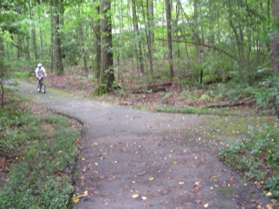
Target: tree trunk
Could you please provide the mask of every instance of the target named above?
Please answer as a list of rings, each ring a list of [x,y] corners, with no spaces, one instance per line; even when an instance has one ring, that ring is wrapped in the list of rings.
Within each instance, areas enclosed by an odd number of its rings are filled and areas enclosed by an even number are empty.
[[[4,65],[4,46],[3,39],[0,33],[0,99],[1,107],[5,106],[4,105],[4,78],[5,74],[4,70],[5,72]]]
[[[144,72],[144,64],[143,57],[142,46],[140,33],[138,23],[138,19],[136,5],[136,0],[132,0],[132,9],[133,23],[134,31],[136,35],[136,41],[135,39],[136,45],[136,53],[137,59],[139,66],[140,71],[143,76]]]
[[[32,45],[34,56],[34,61],[37,62],[38,62],[39,57],[38,56],[37,39],[36,29],[33,17],[34,16],[32,11],[33,5],[32,6],[32,1],[29,1],[29,17],[31,21],[31,35]]]
[[[170,77],[172,80],[174,76],[173,61],[173,53],[172,36],[172,18],[171,14],[172,8],[172,0],[165,0],[166,11],[167,29],[167,33],[168,51],[168,59],[169,65]]]
[[[41,15],[39,15],[39,25],[40,23],[39,30],[40,45],[40,49],[39,58],[42,59],[43,59],[44,53],[44,36],[41,25],[42,25]],[[43,2],[43,0],[38,0],[38,3],[41,5]]]
[[[202,65],[203,53],[203,48],[201,47],[201,43],[204,43],[203,33],[203,29],[201,27],[200,29],[199,18],[200,12],[199,14],[200,1],[198,0],[194,0],[194,30],[193,28],[194,34],[192,35],[194,35],[193,39],[199,44],[197,46],[196,44],[197,61],[199,73],[199,79],[198,79],[200,84],[203,84],[203,78],[204,74]]]
[[[39,57],[38,59],[38,55],[37,43],[36,38],[37,40],[36,36],[36,31],[35,26],[32,26],[31,32],[32,36],[32,44],[34,56],[35,61],[37,64]]]
[[[100,20],[101,19],[97,18],[98,19],[93,22],[93,30],[95,34],[95,51],[96,54],[95,59],[95,75],[98,81],[100,79],[101,65],[101,31]],[[101,5],[97,4],[96,9],[97,12],[100,17],[100,6]]]
[[[80,52],[80,56],[83,62],[83,69],[86,76],[88,76],[89,73],[87,63],[87,53],[86,46],[85,41],[86,43],[86,38],[84,34],[84,29],[85,31],[83,24],[80,24],[79,26],[78,35],[77,33],[78,39]],[[80,6],[79,8],[79,17],[81,17],[81,11],[82,13]]]
[[[154,9],[153,0],[147,0],[147,31],[148,29],[147,37],[148,55],[150,71],[152,78],[154,77],[153,62],[153,54],[154,36],[154,31],[153,33],[154,27]]]
[[[272,61],[273,71],[275,72],[279,72],[279,0],[273,0],[272,3],[273,3],[272,7],[273,25],[273,32],[272,49]]]
[[[51,40],[50,49],[49,49],[51,61],[50,68],[53,73],[54,69],[54,38],[55,34],[54,29],[55,28],[54,21],[54,11],[53,0],[49,1],[51,2],[50,7],[50,17],[51,33]]]
[[[98,93],[100,94],[112,91],[113,84],[114,80],[113,57],[112,46],[112,29],[111,8],[111,0],[102,0],[101,3],[101,9],[100,7],[101,15],[101,69],[99,87],[99,91]]]
[[[62,18],[63,14],[59,13],[61,12],[62,1],[60,0],[53,0],[54,2],[54,12],[53,16],[54,20],[54,66],[55,70],[58,75],[62,75],[64,73],[63,60],[62,41],[62,31],[61,33],[62,27]]]
[[[24,50],[23,43],[23,36],[20,34],[19,33],[16,37],[17,39],[17,59],[18,59],[22,58],[23,54],[23,48]]]

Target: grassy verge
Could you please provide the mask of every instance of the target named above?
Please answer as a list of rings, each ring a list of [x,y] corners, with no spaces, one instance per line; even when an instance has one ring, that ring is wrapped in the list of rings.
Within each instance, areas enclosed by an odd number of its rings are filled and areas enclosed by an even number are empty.
[[[71,203],[70,199],[73,192],[73,188],[71,178],[71,168],[74,164],[75,159],[78,153],[78,149],[76,143],[80,135],[79,128],[66,118],[49,113],[42,113],[34,115],[29,109],[20,105],[21,100],[14,97],[9,102],[0,112],[0,157],[8,160],[12,162],[7,168],[8,174],[8,181],[1,190],[0,195],[0,208],[6,209],[10,208],[23,209],[64,209],[69,208]]]
[[[190,107],[182,107],[166,106],[162,106],[157,108],[157,112],[175,113],[190,114],[207,115],[233,115],[228,110],[224,109],[212,109],[208,108]]]
[[[258,187],[262,188],[266,191],[266,195],[275,199],[279,199],[279,135],[279,129],[277,125],[267,125],[252,131],[254,133],[249,134],[249,138],[240,142],[233,144],[227,148],[223,149],[220,154],[220,158],[228,165],[237,170],[241,172],[249,179],[254,181]]]
[[[29,79],[32,75],[32,73],[31,72],[23,71],[17,71],[19,72],[14,72],[14,77],[18,79]]]

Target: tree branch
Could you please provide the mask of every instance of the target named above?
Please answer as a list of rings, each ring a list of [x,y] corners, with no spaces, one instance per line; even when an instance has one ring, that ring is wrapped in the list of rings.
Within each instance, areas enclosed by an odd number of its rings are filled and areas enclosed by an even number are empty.
[[[200,43],[185,40],[177,39],[173,39],[172,41],[180,43],[184,43],[192,45],[201,46],[207,48],[212,49],[221,53],[227,56],[236,61],[238,61],[238,59],[233,55],[223,49],[216,47],[218,46],[211,45],[204,43],[202,43],[198,42]],[[162,39],[158,39],[161,41],[165,41],[167,40]]]

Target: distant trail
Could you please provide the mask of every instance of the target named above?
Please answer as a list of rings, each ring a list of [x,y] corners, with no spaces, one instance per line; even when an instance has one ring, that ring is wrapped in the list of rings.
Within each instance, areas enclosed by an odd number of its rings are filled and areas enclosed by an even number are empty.
[[[76,192],[88,191],[90,196],[81,200],[80,204],[75,205],[75,209],[196,209],[202,208],[219,209],[238,209],[242,207],[248,209],[256,209],[256,202],[266,201],[253,186],[244,186],[239,177],[223,165],[216,157],[216,151],[198,143],[195,131],[202,123],[202,117],[189,115],[167,114],[145,112],[98,102],[82,98],[63,95],[50,91],[45,95],[39,95],[34,90],[34,86],[26,83],[20,83],[20,90],[23,94],[30,97],[35,101],[45,105],[54,110],[78,119],[84,123],[85,136],[81,140],[81,153],[79,157],[76,184]]]

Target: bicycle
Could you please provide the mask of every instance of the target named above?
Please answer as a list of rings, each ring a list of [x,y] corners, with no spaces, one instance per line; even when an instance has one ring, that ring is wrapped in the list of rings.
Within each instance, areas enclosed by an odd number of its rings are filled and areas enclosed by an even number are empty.
[[[38,93],[41,93],[46,94],[46,86],[43,81],[44,81],[44,78],[40,78],[39,80],[38,78],[38,82],[37,89]]]

